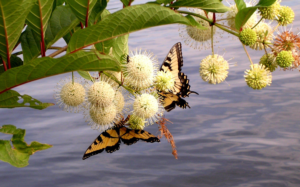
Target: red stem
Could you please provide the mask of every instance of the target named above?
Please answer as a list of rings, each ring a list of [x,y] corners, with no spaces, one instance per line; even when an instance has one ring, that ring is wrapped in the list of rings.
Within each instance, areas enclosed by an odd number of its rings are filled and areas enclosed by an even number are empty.
[[[45,45],[44,36],[43,19],[42,20],[43,15],[41,9],[42,8],[38,9],[40,10],[40,19],[41,33],[41,56],[44,57],[45,57]],[[41,8],[40,0],[39,1],[39,8],[40,6]]]
[[[82,30],[84,27],[84,26],[82,22],[80,22],[81,28]]]
[[[91,1],[88,0],[87,9],[85,23],[85,27],[87,28],[88,27],[88,23],[89,11],[89,2]]]
[[[11,69],[10,57],[9,53],[7,57],[8,69]]]
[[[5,71],[7,71],[7,67],[5,61],[2,59],[4,70]]]

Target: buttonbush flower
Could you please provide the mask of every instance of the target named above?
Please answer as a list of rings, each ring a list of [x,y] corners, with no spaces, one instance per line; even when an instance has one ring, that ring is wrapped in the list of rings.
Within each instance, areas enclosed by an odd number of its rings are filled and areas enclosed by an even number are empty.
[[[135,53],[131,51],[131,55],[130,59],[128,63],[123,65],[123,67],[125,78],[125,84],[134,88],[138,90],[142,90],[147,88],[153,85],[153,77],[155,76],[157,69],[157,60],[152,53],[148,53],[147,51],[141,52],[141,50],[136,50]]]
[[[284,26],[285,26],[292,23],[294,20],[295,15],[293,10],[290,7],[286,6],[281,6],[279,10],[278,16],[277,17],[277,21],[279,25]]]
[[[292,64],[295,60],[291,51],[282,51],[277,55],[276,59],[276,63],[282,68],[286,68],[292,66]]]
[[[172,73],[168,71],[167,72],[161,71],[159,71],[156,76],[155,79],[155,86],[157,90],[163,91],[167,92],[173,88],[175,84],[175,78],[174,78]]]
[[[142,130],[144,129],[145,125],[145,121],[144,119],[137,116],[133,114],[133,115],[130,116],[129,121],[130,126],[129,124],[129,126],[131,129]]]
[[[280,1],[276,1],[274,4],[268,7],[259,7],[259,12],[262,18],[272,20],[274,20],[278,14],[281,6],[280,5]]]
[[[208,22],[200,18],[193,16],[196,21],[201,25],[208,29],[203,30],[192,26],[186,26],[184,25],[180,26],[180,31],[179,35],[183,38],[185,44],[196,49],[204,49],[209,48],[211,44],[210,40],[212,36],[211,31],[211,27]],[[199,9],[189,9],[190,11],[195,13],[206,17],[206,15],[203,10]],[[218,31],[216,27],[213,27],[213,36]],[[213,15],[212,13],[208,13],[208,17],[209,19],[213,19]],[[222,33],[218,33],[219,36]]]
[[[71,78],[64,79],[60,81],[56,87],[54,97],[59,107],[63,108],[64,111],[71,112],[79,112],[82,108],[84,104],[86,93],[86,92],[83,86],[79,80],[75,76],[74,78],[74,82],[72,82],[72,78],[70,77]]]
[[[214,56],[210,55],[201,61],[200,66],[200,75],[204,81],[205,81],[211,84],[218,84],[222,82],[226,79],[228,75],[228,71],[229,67],[228,63],[222,56],[215,54]]]
[[[271,85],[272,80],[272,76],[269,70],[265,68],[265,66],[261,64],[253,64],[255,65],[250,65],[250,70],[246,70],[245,73],[244,78],[245,76],[245,80],[248,86],[254,89],[261,89]]]
[[[88,89],[88,100],[92,107],[106,107],[112,104],[115,95],[115,91],[110,84],[106,82],[103,80],[93,83]]]
[[[117,115],[117,110],[115,105],[109,105],[111,106],[103,107],[90,107],[88,111],[87,109],[84,114],[85,116],[86,121],[92,128],[96,130],[103,131],[113,126],[114,126],[114,122],[118,121],[120,117],[120,115]]]
[[[147,120],[148,124],[152,124],[159,120],[159,119],[162,115],[163,109],[160,102],[159,103],[159,99],[148,93],[144,93],[136,97],[133,104],[133,114],[137,116],[146,120]]]
[[[250,48],[257,50],[263,50],[264,48],[263,42],[264,43],[271,43],[273,39],[273,31],[270,25],[264,22],[262,22],[258,24],[253,30],[256,32],[257,38],[256,42],[252,45],[250,45]],[[265,45],[266,48],[269,46]]]
[[[275,71],[278,66],[276,62],[276,56],[275,58],[274,54],[270,53],[267,56],[266,54],[261,57],[259,64],[262,64],[263,65],[271,72]]]
[[[247,46],[252,45],[254,45],[257,39],[257,35],[255,31],[249,28],[242,30],[242,32],[240,32],[239,38],[242,43],[243,44]]]

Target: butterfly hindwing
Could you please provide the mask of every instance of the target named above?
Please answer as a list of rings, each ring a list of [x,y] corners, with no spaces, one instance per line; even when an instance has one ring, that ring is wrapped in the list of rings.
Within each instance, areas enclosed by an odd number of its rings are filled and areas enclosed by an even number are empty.
[[[129,129],[125,127],[123,127],[122,130],[124,131],[123,135],[120,136],[123,143],[127,145],[130,145],[135,143],[139,140],[143,140],[144,141],[153,143],[154,142],[160,142],[160,141],[157,137],[146,131],[142,130],[137,130]],[[120,134],[122,134],[121,132]]]
[[[185,109],[186,107],[190,108],[190,107],[186,101],[177,95],[171,94],[173,93],[167,93],[163,92],[161,93],[160,93],[163,99],[162,98],[163,105],[166,111],[168,112],[172,110],[176,107],[176,105],[180,107],[181,108]]]
[[[101,153],[104,150],[106,150],[106,152],[111,153],[119,149],[120,145],[120,138],[116,129],[114,127],[113,129],[109,129],[100,134],[88,148],[84,154],[83,157],[83,161],[91,156]]]

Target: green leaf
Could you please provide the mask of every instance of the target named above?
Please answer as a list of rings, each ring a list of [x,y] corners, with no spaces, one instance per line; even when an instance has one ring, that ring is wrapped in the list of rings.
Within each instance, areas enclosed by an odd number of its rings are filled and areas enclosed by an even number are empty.
[[[80,22],[74,14],[71,9],[68,5],[64,6],[61,6],[57,7],[54,11],[48,24],[48,27],[46,31],[46,38],[45,36],[46,47],[48,48],[61,38],[67,34],[79,24]]]
[[[242,8],[243,9],[247,7],[245,2],[243,1],[245,0],[235,0],[236,5],[239,12]]]
[[[169,5],[171,6],[169,7],[176,7],[174,8],[185,7],[190,7],[197,8],[210,12],[214,12],[223,13],[228,11],[229,9],[228,7],[223,4],[223,3],[218,0],[178,0],[174,3]]]
[[[16,167],[24,167],[28,165],[28,162],[30,155],[34,154],[35,152],[51,148],[53,146],[48,144],[43,144],[35,141],[33,142],[29,145],[24,141],[24,137],[26,133],[26,130],[22,129],[17,129],[15,126],[11,125],[3,125],[1,129],[0,127],[0,132],[3,133],[8,134],[12,134],[13,136],[11,140],[13,147],[14,148],[12,148],[9,140],[0,140],[0,160],[1,160],[10,164]]]
[[[89,73],[88,71],[77,71],[80,76],[87,80],[91,80],[89,81],[93,80],[93,79]]]
[[[132,32],[156,26],[178,23],[190,25],[190,21],[180,14],[173,11],[168,8],[153,4],[145,4],[139,5],[129,6],[121,10],[109,15],[104,17],[102,21],[94,25],[82,30],[77,31],[73,36],[70,41],[68,47],[68,52],[74,52],[91,45],[111,39],[117,37],[128,34]]]
[[[26,23],[30,26],[33,31],[40,36],[45,34],[48,23],[49,20],[52,12],[53,4],[54,0],[36,0],[36,3],[35,3],[27,17]]]
[[[68,5],[66,6],[59,6],[54,10],[50,19],[48,23],[47,29],[45,35],[45,43],[46,49],[47,49],[62,37],[66,35],[75,27],[80,23],[76,16],[73,13]],[[32,60],[33,59],[37,58],[41,53],[40,44],[41,38],[34,32],[32,30],[30,26],[28,26],[24,32],[22,34],[21,39],[21,43],[23,51],[24,61],[25,64]]]
[[[105,0],[100,0],[98,1],[97,1],[89,17],[89,24],[92,25],[96,24],[101,18],[101,15],[102,13],[105,9],[107,5],[107,1]]]
[[[23,65],[23,63],[22,59],[15,55],[12,55],[11,58],[11,66],[12,68],[17,67]],[[4,72],[4,70],[1,66],[0,70],[0,74]],[[1,61],[0,64],[2,63]]]
[[[0,95],[0,108],[9,108],[24,107],[28,107],[41,110],[54,105],[53,103],[43,103],[35,99],[28,95],[21,95],[17,92],[13,90],[9,90],[5,92],[1,94]]]
[[[55,8],[61,5],[64,5],[62,4],[66,1],[64,0],[54,0],[53,5],[53,10],[55,10]]]
[[[134,2],[132,1],[134,0],[120,0],[126,8],[129,4],[130,3]]]
[[[66,1],[71,8],[74,13],[80,21],[84,24],[85,24],[86,20],[87,19],[85,18],[91,14],[92,10],[95,5],[97,1],[98,0],[66,0]],[[88,12],[88,15],[87,14]]]
[[[260,0],[257,5],[256,5],[252,7],[248,7],[240,10],[237,14],[235,20],[235,25],[237,30],[240,30],[252,15],[257,9],[257,8],[262,7],[266,7],[271,6],[274,2],[275,4],[276,0]]]
[[[99,51],[105,54],[113,55],[116,59],[120,60],[121,56],[124,54],[128,54],[128,36],[130,35],[126,35],[115,38],[99,43],[95,44],[95,48]]]
[[[25,64],[32,60],[32,59],[36,58],[40,55],[41,51],[40,44],[41,38],[32,30],[30,26],[27,26],[26,30],[22,33],[21,38],[21,47],[22,45],[24,64]]]
[[[80,51],[73,54],[69,54],[59,58],[54,59],[49,57],[40,58],[36,59],[25,65],[10,69],[0,75],[0,93],[22,84],[39,79],[68,72],[76,71],[80,70],[85,71],[103,71],[107,70],[114,71],[119,71],[121,70],[119,62],[115,59],[107,55],[103,55],[99,54],[95,51],[90,52]]]
[[[198,22],[195,20],[193,16],[189,15],[187,15],[186,18],[190,21],[191,25],[201,30],[206,30],[207,28],[203,26]]]
[[[35,1],[36,0],[0,0],[0,51],[0,55],[7,63],[7,58],[10,57],[13,50],[15,46],[18,41],[22,31],[24,27],[25,20],[29,12]]]

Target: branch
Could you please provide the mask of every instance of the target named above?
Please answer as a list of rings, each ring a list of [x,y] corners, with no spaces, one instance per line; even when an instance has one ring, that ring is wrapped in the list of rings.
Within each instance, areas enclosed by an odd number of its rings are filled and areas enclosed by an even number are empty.
[[[53,53],[49,55],[49,57],[53,57],[52,58],[67,50],[68,46],[66,44],[66,46],[61,48]]]

